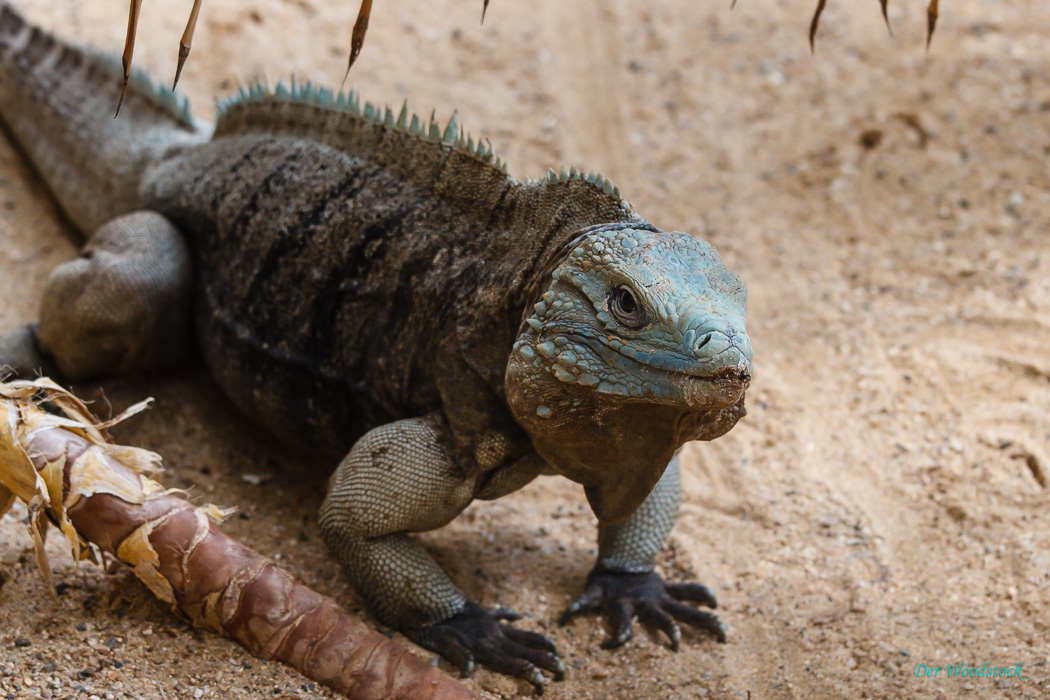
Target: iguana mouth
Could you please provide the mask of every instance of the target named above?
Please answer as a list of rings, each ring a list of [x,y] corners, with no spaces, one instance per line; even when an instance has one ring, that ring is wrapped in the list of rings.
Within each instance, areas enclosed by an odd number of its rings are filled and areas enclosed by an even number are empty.
[[[618,340],[604,337],[599,339],[600,348],[615,354],[619,358],[624,358],[633,364],[642,366],[665,374],[686,377],[692,380],[708,381],[722,384],[733,383],[745,386],[750,382],[752,374],[751,364],[736,345],[732,346],[702,363],[677,357],[655,357],[646,351],[640,351],[622,344]],[[728,357],[729,352],[737,355],[737,362],[733,364],[724,363],[714,369],[708,369],[713,361],[722,356]],[[608,362],[609,356],[591,343],[585,343],[588,339],[576,337],[601,354]],[[619,348],[613,343],[619,343]]]
[[[749,385],[752,375],[750,363],[745,366],[729,366],[719,369],[708,375],[699,378],[706,381],[721,383],[730,383],[745,386]]]
[[[728,364],[733,358],[725,357],[726,362],[713,369],[698,367],[698,363],[675,359],[671,366],[662,366],[649,361],[652,356],[633,357],[618,350],[605,338],[596,338],[573,334],[564,334],[576,345],[589,349],[606,365],[633,379],[629,382],[600,382],[595,389],[600,392],[619,395],[625,399],[641,399],[665,403],[684,402],[691,405],[711,407],[734,404],[748,387],[752,376],[751,363],[735,346],[724,351],[734,350],[737,356],[734,364]]]

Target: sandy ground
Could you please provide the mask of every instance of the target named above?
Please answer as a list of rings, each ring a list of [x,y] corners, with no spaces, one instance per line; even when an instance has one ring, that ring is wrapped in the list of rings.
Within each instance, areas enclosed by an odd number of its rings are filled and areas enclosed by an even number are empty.
[[[658,635],[643,633],[619,652],[601,651],[604,623],[589,617],[561,630],[551,622],[580,590],[594,553],[594,523],[579,489],[563,480],[545,479],[502,501],[477,505],[425,542],[468,593],[485,603],[508,605],[527,613],[521,625],[553,635],[570,669],[568,680],[549,689],[552,698],[1037,698],[1050,689],[1048,479],[1050,468],[1050,33],[1045,4],[1032,0],[962,0],[946,3],[931,55],[923,54],[924,3],[891,2],[892,40],[881,24],[877,4],[829,3],[814,57],[805,42],[809,0],[743,0],[731,14],[728,2],[493,1],[484,28],[478,25],[481,2],[379,1],[364,53],[350,80],[371,99],[450,114],[492,142],[522,178],[562,164],[597,169],[612,177],[643,215],[664,228],[690,231],[713,242],[749,285],[756,372],[746,421],[716,443],[685,447],[685,503],[660,565],[670,579],[697,578],[715,588],[729,632],[728,645],[691,633],[676,656]],[[196,634],[127,576],[73,565],[56,540],[48,546],[63,595],[51,604],[32,561],[19,510],[0,521],[0,697],[314,697],[326,694],[282,666],[257,661],[223,639]],[[167,458],[170,485],[189,488],[195,498],[241,507],[227,528],[353,610],[363,609],[319,540],[315,518],[324,483],[287,475],[309,465],[245,423],[204,375],[190,374],[104,385],[116,408],[152,394],[157,408],[118,431],[120,440],[156,449]],[[338,85],[357,3],[322,0],[231,0],[206,4],[183,86],[202,118],[239,77],[297,75]],[[48,270],[75,254],[74,244],[36,180],[7,142],[0,143],[0,329],[30,320]],[[36,22],[116,52],[122,42],[125,0],[15,0]],[[137,61],[167,81],[171,75],[187,2],[146,2]],[[1024,678],[915,677],[915,665],[1022,666]],[[480,671],[474,685],[503,698],[526,692],[526,685]]]

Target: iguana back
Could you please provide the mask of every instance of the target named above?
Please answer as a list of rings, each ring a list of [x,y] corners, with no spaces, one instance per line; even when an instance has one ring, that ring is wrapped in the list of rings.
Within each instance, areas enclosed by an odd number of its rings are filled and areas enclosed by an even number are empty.
[[[309,86],[269,92],[258,86],[223,108],[212,142],[186,151],[148,170],[143,203],[174,221],[189,237],[198,262],[198,338],[214,375],[244,411],[287,439],[305,439],[343,454],[363,430],[400,418],[421,415],[440,407],[439,379],[464,372],[478,372],[496,394],[502,393],[503,373],[525,307],[525,291],[548,257],[584,226],[638,218],[611,187],[573,174],[522,184],[509,177],[491,152],[461,134],[454,120],[442,131],[434,122],[424,126],[403,107],[400,117]],[[485,342],[464,348],[461,328]]]
[[[213,136],[190,116],[189,107],[136,73],[119,118],[111,119],[119,88],[119,62],[62,43],[0,4],[0,117],[47,182],[59,204],[87,237],[107,220],[136,209],[153,209],[173,221],[189,240],[195,261],[197,340],[215,377],[242,410],[287,440],[342,454],[363,431],[396,418],[420,415],[440,406],[438,377],[476,372],[497,396],[502,393],[503,372],[525,305],[525,290],[552,254],[581,229],[594,224],[639,219],[611,184],[596,176],[563,173],[525,184],[512,179],[490,149],[462,134],[453,118],[446,127],[360,103],[355,95],[337,95],[309,84],[269,90],[257,84],[223,105]]]

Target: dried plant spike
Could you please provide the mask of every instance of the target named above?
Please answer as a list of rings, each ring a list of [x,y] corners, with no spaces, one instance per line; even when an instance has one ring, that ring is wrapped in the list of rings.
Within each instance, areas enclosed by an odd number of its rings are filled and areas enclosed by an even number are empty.
[[[372,6],[372,0],[363,0],[352,32],[351,48],[346,75],[344,78],[344,82],[361,51],[366,33],[367,33]]]
[[[893,36],[892,28],[889,21],[888,16],[888,0],[880,0],[881,11],[888,31],[891,37]]]
[[[130,4],[128,26],[125,44],[122,55],[123,81],[121,92],[118,100],[118,104],[114,116],[114,120],[119,114],[120,108],[125,97],[130,78],[130,74],[138,23],[142,0],[131,0]]]
[[[938,17],[938,4],[939,0],[930,0],[927,10],[928,30],[926,45],[927,53],[929,50]]]
[[[731,5],[731,11],[734,9],[736,4],[737,4],[737,0],[732,0]]]
[[[484,23],[489,3],[489,0],[484,0],[483,5],[483,9],[481,17],[481,24],[483,25]]]
[[[343,611],[333,600],[313,591],[266,558],[223,533],[217,524],[225,513],[212,506],[197,507],[147,476],[143,467],[156,456],[144,450],[114,445],[103,438],[104,430],[75,397],[43,377],[35,381],[0,382],[0,507],[8,505],[14,495],[29,505],[31,530],[41,570],[51,589],[41,527],[43,512],[69,537],[78,560],[89,542],[127,565],[158,598],[178,608],[198,628],[228,635],[256,656],[284,662],[310,678],[347,695],[352,700],[480,700],[480,696],[399,645]],[[51,401],[66,417],[43,411],[41,402]]]
[[[811,53],[815,51],[815,37],[819,24],[819,20],[826,4],[826,0],[818,0],[818,4],[812,19],[809,31],[809,41],[811,48]]]
[[[192,40],[200,10],[202,0],[194,0],[185,30],[180,42],[178,61],[172,89],[174,91],[179,81],[185,63],[190,53]]]

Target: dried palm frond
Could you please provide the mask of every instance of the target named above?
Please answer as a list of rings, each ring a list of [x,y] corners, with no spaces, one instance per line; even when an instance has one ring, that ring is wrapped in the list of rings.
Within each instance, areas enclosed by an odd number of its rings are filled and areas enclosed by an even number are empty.
[[[359,700],[480,700],[479,696],[393,641],[344,612],[334,601],[313,591],[266,558],[224,534],[218,525],[225,513],[214,506],[196,507],[152,478],[160,472],[161,456],[146,450],[112,444],[105,429],[149,406],[142,402],[105,424],[94,418],[82,402],[46,377],[32,381],[0,382],[0,517],[19,499],[29,507],[30,529],[40,570],[53,592],[42,535],[45,522],[54,521],[70,541],[76,561],[91,556],[95,548],[123,562],[159,599],[184,613],[195,626],[229,636],[258,657],[286,662],[306,676]],[[59,413],[44,411],[45,404]]]

